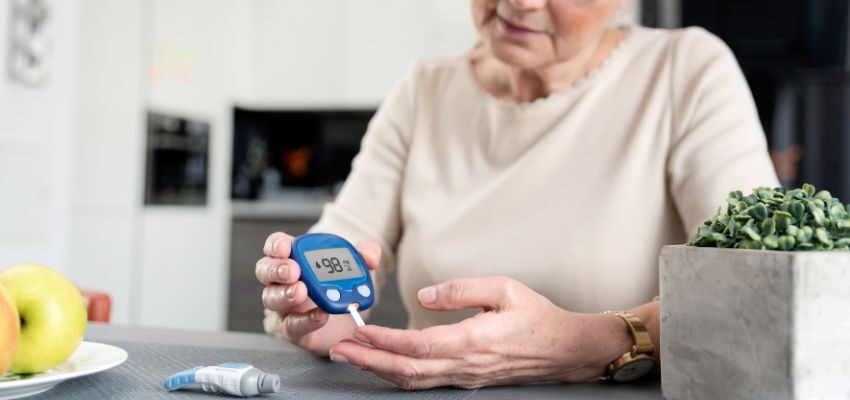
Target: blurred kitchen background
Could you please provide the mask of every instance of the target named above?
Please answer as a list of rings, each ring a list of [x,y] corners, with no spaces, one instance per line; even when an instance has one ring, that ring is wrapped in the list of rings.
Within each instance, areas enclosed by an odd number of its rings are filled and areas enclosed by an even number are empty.
[[[0,267],[27,260],[51,266],[72,279],[78,286],[108,292],[112,301],[111,322],[192,329],[261,331],[262,308],[253,269],[265,237],[274,230],[302,234],[318,219],[323,203],[332,199],[346,175],[368,122],[383,97],[414,59],[461,54],[476,42],[466,0],[0,0]],[[628,18],[648,26],[672,27],[700,25],[724,39],[736,54],[754,92],[778,173],[787,186],[809,181],[850,201],[850,122],[848,89],[850,1],[842,0],[638,0]],[[375,313],[376,323],[403,327],[405,318],[392,278]]]

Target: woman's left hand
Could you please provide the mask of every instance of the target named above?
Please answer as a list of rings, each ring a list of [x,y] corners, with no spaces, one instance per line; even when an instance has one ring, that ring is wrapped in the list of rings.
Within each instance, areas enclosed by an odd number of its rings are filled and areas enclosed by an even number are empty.
[[[491,277],[454,280],[420,290],[417,297],[424,308],[436,311],[452,311],[467,308],[483,308],[481,313],[455,324],[431,327],[423,330],[399,330],[369,325],[355,330],[354,337],[359,341],[345,340],[334,345],[330,351],[331,359],[338,362],[347,362],[371,372],[408,390],[445,386],[468,388],[537,382],[582,382],[602,375],[610,362],[630,350],[632,340],[626,325],[619,317],[593,314],[578,314],[561,309],[542,296],[515,280],[503,277]]]

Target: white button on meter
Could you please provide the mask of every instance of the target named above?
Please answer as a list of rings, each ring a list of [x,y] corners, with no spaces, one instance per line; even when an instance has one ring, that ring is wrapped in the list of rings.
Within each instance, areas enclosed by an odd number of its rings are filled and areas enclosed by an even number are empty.
[[[325,294],[326,294],[327,298],[331,300],[332,301],[338,301],[341,297],[341,295],[339,291],[335,289],[328,289]]]
[[[364,297],[368,297],[371,295],[371,291],[369,287],[365,285],[362,285],[358,287],[357,290],[360,295]]]

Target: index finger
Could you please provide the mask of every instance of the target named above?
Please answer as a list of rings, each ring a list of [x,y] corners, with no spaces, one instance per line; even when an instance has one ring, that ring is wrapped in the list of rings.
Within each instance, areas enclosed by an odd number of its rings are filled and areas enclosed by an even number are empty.
[[[501,310],[517,291],[522,290],[522,286],[510,278],[498,277],[470,278],[460,278],[421,289],[418,293],[418,298],[421,305],[429,310],[442,311],[454,311],[469,308],[482,308],[486,310]]]
[[[294,238],[286,233],[281,232],[277,232],[270,235],[266,240],[263,249],[264,254],[271,257],[282,258],[287,258],[290,256],[291,248],[291,243]]]
[[[463,352],[466,347],[466,336],[463,330],[453,325],[444,325],[436,326],[422,330],[401,330],[372,325],[367,325],[356,330],[353,337],[362,342],[371,344],[375,348],[386,350],[393,353],[402,354],[418,358],[451,358]]]

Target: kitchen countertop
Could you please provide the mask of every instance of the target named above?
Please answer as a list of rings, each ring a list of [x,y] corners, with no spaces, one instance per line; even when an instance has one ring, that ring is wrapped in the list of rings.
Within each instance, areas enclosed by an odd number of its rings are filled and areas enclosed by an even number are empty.
[[[310,196],[292,196],[287,198],[268,199],[256,200],[233,200],[231,203],[231,214],[233,219],[298,220],[305,220],[316,221],[320,218],[325,202],[330,201],[328,197]]]
[[[230,204],[232,219],[301,220],[309,220],[314,221],[318,220],[326,203],[332,201],[341,186],[327,187],[280,187],[274,174],[270,174],[261,190],[257,199],[232,199]]]

